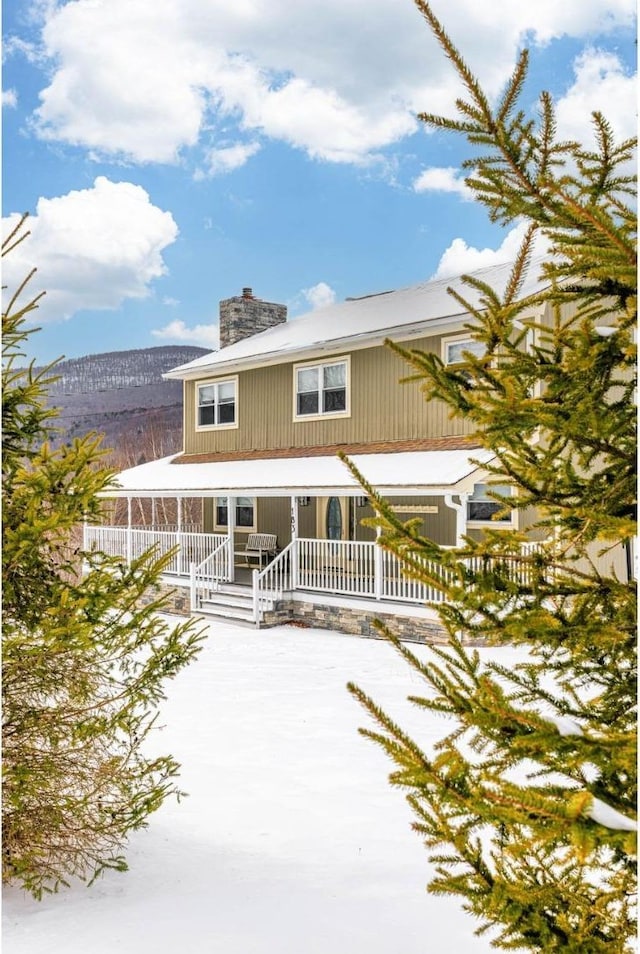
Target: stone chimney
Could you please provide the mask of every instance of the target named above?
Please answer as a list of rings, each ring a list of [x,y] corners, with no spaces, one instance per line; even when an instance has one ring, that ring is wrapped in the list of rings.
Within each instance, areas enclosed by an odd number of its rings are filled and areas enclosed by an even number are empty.
[[[286,321],[287,315],[287,306],[263,301],[254,297],[250,286],[242,289],[242,295],[220,301],[219,310],[219,327],[220,349],[275,326]]]

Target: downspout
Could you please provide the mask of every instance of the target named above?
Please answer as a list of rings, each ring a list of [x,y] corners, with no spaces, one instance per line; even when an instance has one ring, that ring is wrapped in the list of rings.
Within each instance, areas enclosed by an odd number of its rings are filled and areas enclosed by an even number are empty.
[[[464,542],[463,538],[466,532],[467,514],[467,502],[469,497],[469,493],[459,493],[459,503],[454,503],[452,494],[444,494],[444,500],[445,504],[456,512],[456,547],[462,547]]]

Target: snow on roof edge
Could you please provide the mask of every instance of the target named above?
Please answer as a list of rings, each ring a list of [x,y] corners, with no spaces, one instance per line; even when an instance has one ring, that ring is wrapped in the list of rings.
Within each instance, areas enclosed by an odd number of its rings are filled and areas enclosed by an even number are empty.
[[[493,281],[501,286],[506,285],[514,261],[505,261],[458,275],[426,281],[394,290],[354,297],[309,312],[168,371],[163,377],[178,379],[227,365],[241,366],[259,361],[265,362],[281,354],[285,360],[298,352],[311,350],[330,343],[337,345],[355,338],[364,339],[426,323],[467,314],[447,290],[454,284],[469,299],[477,298],[477,292],[462,280],[468,276],[479,279],[490,285]],[[546,280],[539,275],[539,268],[548,256],[532,258],[522,297],[526,298],[546,285]]]

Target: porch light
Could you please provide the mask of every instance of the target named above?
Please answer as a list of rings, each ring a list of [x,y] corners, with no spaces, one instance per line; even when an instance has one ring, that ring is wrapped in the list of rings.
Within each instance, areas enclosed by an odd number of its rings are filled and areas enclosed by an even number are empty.
[[[302,496],[304,497],[299,497],[297,498],[299,506],[304,507],[309,506],[311,500],[310,496]]]
[[[362,508],[366,507],[368,505],[369,501],[368,497],[364,496],[360,496],[355,498],[355,503],[357,507]]]

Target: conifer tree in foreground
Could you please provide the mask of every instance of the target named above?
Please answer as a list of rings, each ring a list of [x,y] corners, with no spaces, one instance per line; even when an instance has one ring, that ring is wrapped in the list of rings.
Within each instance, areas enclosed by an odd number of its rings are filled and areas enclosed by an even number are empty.
[[[100,467],[99,439],[89,436],[52,452],[47,442],[55,412],[45,408],[48,373],[18,367],[24,362],[25,320],[37,305],[37,299],[20,306],[26,280],[3,312],[3,691],[3,881],[16,883],[37,897],[77,876],[87,881],[106,868],[126,869],[122,851],[128,833],[145,825],[147,817],[171,794],[179,794],[174,781],[179,767],[171,756],[153,756],[153,728],[165,681],[175,675],[197,652],[200,637],[187,623],[170,628],[158,615],[165,606],[158,598],[141,607],[140,599],[158,579],[164,564],[144,557],[127,569],[119,560],[95,553],[82,553],[74,544],[74,531],[85,518],[100,520],[99,492],[110,482],[111,473]],[[3,244],[3,255],[29,234],[19,225]],[[87,573],[78,575],[83,560]]]
[[[499,948],[586,953],[629,951],[634,939],[633,905],[636,891],[636,586],[629,568],[615,572],[614,555],[630,552],[635,531],[636,465],[635,351],[632,337],[637,315],[635,180],[627,174],[635,143],[616,143],[604,116],[593,114],[596,148],[557,141],[552,98],[543,92],[537,121],[517,107],[528,65],[525,51],[500,102],[493,108],[426,1],[416,3],[465,86],[466,99],[457,100],[458,118],[421,115],[429,126],[464,134],[476,151],[466,164],[467,182],[494,222],[509,224],[524,218],[531,225],[503,295],[469,278],[471,303],[455,296],[472,317],[473,336],[487,349],[482,357],[467,354],[465,369],[445,368],[437,356],[394,347],[409,363],[428,400],[444,400],[454,416],[472,423],[479,444],[493,452],[492,481],[513,486],[515,497],[496,497],[504,507],[538,508],[537,536],[544,540],[534,553],[521,550],[525,534],[496,528],[452,551],[443,551],[419,534],[415,524],[403,524],[365,482],[383,530],[382,545],[402,557],[410,574],[439,587],[447,601],[437,608],[450,636],[447,649],[436,648],[422,661],[389,634],[398,651],[424,680],[424,692],[412,701],[443,718],[443,739],[430,751],[408,736],[358,686],[349,686],[379,726],[361,731],[384,748],[396,766],[390,781],[405,790],[436,871],[428,890],[458,896]],[[514,667],[488,663],[467,646],[470,640],[527,647],[527,661]],[[540,268],[549,286],[534,299],[519,300],[526,269]],[[548,239],[553,256],[541,265],[531,254],[536,231]],[[537,323],[526,317],[534,304],[549,320]]]

